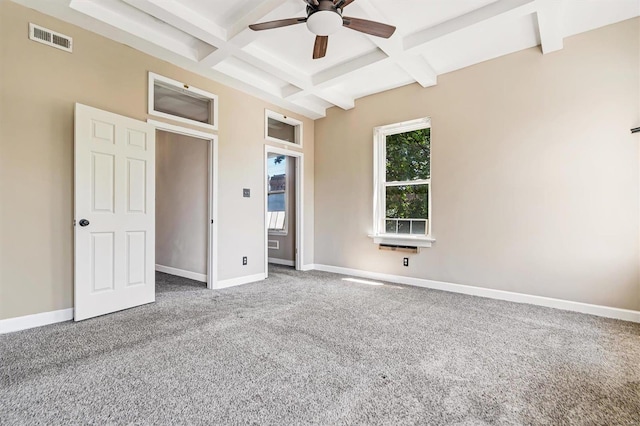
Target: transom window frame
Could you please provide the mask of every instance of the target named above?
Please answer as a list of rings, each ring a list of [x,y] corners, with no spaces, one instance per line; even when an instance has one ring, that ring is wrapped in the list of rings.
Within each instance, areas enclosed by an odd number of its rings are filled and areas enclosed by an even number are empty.
[[[274,142],[299,149],[303,149],[303,136],[304,130],[302,121],[284,115],[265,108],[264,131],[264,136],[266,141]],[[268,122],[270,118],[295,127],[296,136],[295,134],[296,142],[291,142],[273,137],[269,135],[269,131]]]
[[[386,140],[388,136],[424,129],[431,128],[431,119],[427,117],[378,127],[374,127],[373,148],[374,169],[373,178],[373,233],[368,236],[373,239],[375,244],[383,244],[420,247],[431,247],[434,240],[432,233],[432,188],[431,179],[416,181],[411,183],[429,184],[428,199],[429,204],[426,235],[398,234],[386,233],[386,190],[387,186],[386,175]],[[393,186],[397,186],[401,183],[394,183]]]
[[[218,131],[218,115],[219,105],[218,96],[212,93],[152,72],[148,72],[148,115],[158,117],[196,126],[212,131]],[[160,82],[173,87],[177,89],[203,97],[209,98],[213,103],[213,107],[211,111],[211,119],[214,124],[203,123],[199,121],[186,118],[162,112],[155,109],[155,99],[154,95],[156,82]]]

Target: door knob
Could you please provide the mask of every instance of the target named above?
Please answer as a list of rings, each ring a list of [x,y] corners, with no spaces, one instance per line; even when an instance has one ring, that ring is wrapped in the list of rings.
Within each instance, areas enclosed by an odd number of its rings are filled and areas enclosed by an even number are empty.
[[[89,221],[85,219],[81,219],[79,222],[79,224],[81,227],[85,227],[89,225],[90,223]]]

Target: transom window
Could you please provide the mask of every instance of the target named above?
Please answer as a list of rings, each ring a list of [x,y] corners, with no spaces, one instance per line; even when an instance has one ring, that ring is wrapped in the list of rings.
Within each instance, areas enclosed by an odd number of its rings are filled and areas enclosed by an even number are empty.
[[[431,230],[431,121],[427,118],[375,128],[374,132],[375,146],[374,168],[375,172],[374,213],[374,237],[378,243],[400,244],[404,241],[411,240],[414,246],[429,246],[432,241]]]
[[[276,142],[297,147],[298,148],[302,148],[303,123],[300,121],[269,110],[265,110],[265,139],[272,142]]]
[[[218,100],[217,96],[205,91],[153,73],[149,73],[149,114],[207,128],[211,130],[217,130],[217,114]]]

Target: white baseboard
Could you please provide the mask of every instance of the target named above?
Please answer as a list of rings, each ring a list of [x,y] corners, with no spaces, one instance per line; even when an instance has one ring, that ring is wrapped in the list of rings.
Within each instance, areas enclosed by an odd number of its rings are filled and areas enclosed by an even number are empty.
[[[199,273],[193,272],[171,267],[155,264],[155,270],[161,272],[190,279],[206,283],[207,281],[207,275]]]
[[[470,295],[527,304],[542,306],[621,320],[640,323],[640,311],[635,311],[552,298],[492,289],[442,282],[410,277],[386,274],[326,265],[316,264],[313,269],[322,271],[384,281],[401,284]]]
[[[73,308],[60,310],[6,319],[0,321],[0,334],[3,334],[28,329],[48,325],[60,322],[73,320],[74,312]]]
[[[306,265],[302,265],[300,269],[302,271],[309,271],[317,269],[315,264],[308,264]]]
[[[265,280],[266,277],[264,273],[246,276],[225,280],[218,281],[214,288],[215,290],[227,288],[256,282],[260,281]]]
[[[272,263],[274,264],[286,266],[290,266],[295,267],[295,261],[291,260],[289,260],[274,258],[269,257],[268,259],[268,263]]]

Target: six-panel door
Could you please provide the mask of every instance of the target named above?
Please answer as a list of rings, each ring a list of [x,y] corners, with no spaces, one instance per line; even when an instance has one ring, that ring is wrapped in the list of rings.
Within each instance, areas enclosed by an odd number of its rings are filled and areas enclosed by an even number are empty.
[[[77,321],[155,301],[155,131],[153,126],[143,122],[76,103],[75,124],[75,319]]]

